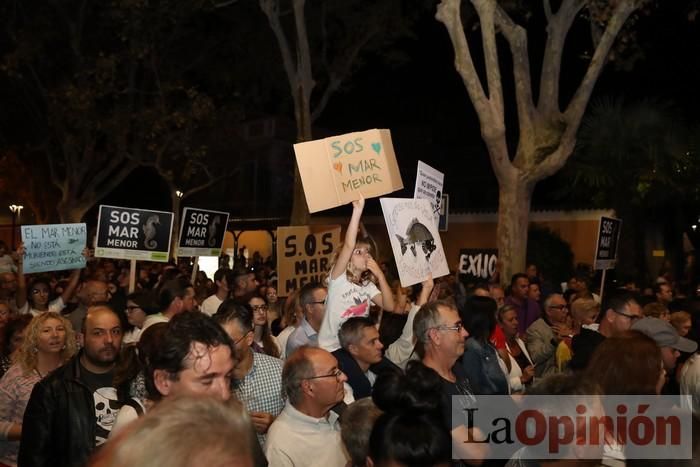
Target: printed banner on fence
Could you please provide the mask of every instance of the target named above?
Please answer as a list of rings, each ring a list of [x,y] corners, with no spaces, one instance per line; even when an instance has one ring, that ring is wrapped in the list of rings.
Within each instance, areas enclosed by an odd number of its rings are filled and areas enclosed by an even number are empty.
[[[403,188],[402,182],[391,139],[390,131],[385,129],[375,129],[367,131],[351,133],[293,145],[309,210],[312,213],[343,205],[358,199],[360,193],[366,198],[377,197]]]
[[[459,273],[463,275],[463,280],[467,283],[474,283],[488,281],[496,273],[498,258],[498,249],[461,249],[459,260]]]
[[[429,201],[425,199],[415,199],[381,198],[381,204],[394,256],[399,274],[401,285],[407,287],[423,281],[431,272],[434,279],[449,274],[449,269],[437,227],[433,216],[432,207]]]
[[[95,256],[110,258],[165,262],[169,259],[174,213],[158,211],[101,205],[99,212],[97,237]]]
[[[414,198],[419,199],[426,199],[430,201],[435,219],[435,223],[439,226],[442,201],[444,174],[421,161],[418,161],[417,173],[414,194]]]
[[[65,270],[80,269],[85,267],[85,258],[82,253],[86,246],[86,224],[82,223],[69,224],[27,225],[21,226],[21,236],[25,249],[25,253],[23,265],[23,271],[28,274],[42,272]]]
[[[341,247],[340,232],[340,226],[333,225],[329,226],[309,225],[311,226],[293,226],[277,227],[277,249],[276,253],[278,266],[278,292],[280,296],[286,296],[310,282],[318,282],[323,283],[330,268],[331,260],[337,249]]]
[[[185,207],[183,213],[178,244],[177,257],[204,256],[220,256],[229,216],[228,213],[222,212]]]

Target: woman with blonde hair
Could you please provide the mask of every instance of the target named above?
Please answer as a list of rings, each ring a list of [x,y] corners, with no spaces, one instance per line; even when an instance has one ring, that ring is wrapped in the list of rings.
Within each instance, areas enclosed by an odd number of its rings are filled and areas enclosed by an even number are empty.
[[[70,322],[59,314],[54,312],[47,312],[34,318],[25,331],[25,337],[16,360],[0,381],[0,463],[12,466],[16,466],[24,412],[34,386],[49,373],[67,362],[77,352],[75,336]]]

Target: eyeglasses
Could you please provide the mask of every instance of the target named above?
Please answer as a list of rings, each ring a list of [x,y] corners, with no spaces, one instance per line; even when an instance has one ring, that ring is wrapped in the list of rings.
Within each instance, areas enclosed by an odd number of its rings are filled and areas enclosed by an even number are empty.
[[[563,304],[561,305],[550,305],[548,308],[552,309],[556,309],[560,311],[561,311],[568,308],[568,306]]]
[[[632,321],[636,321],[642,318],[641,316],[635,315],[630,314],[626,313],[613,309],[614,312],[631,320]]]
[[[440,325],[433,328],[434,329],[439,330],[443,330],[448,331],[446,330],[452,331],[456,331],[458,332],[463,329],[463,324],[462,322],[458,322],[453,325]]]
[[[330,373],[330,374],[314,376],[312,377],[306,378],[304,378],[308,380],[317,379],[331,377],[335,377],[338,381],[340,380],[340,376],[343,374],[342,370],[341,370],[337,368]]]
[[[257,313],[264,312],[268,311],[268,306],[266,305],[252,305],[251,307],[253,311],[253,312]]]

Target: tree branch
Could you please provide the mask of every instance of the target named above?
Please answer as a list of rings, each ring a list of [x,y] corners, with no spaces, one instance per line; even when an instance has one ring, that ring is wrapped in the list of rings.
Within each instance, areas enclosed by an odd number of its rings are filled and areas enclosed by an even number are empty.
[[[637,7],[637,2],[634,0],[620,0],[611,16],[582,81],[576,91],[565,112],[565,118],[568,123],[567,133],[573,137],[577,131],[594,86],[600,74],[619,32],[628,18]]]
[[[550,116],[560,113],[559,102],[559,93],[561,62],[566,37],[576,16],[585,4],[585,0],[564,0],[556,13],[550,17],[547,29],[547,36],[540,79],[540,89],[537,107],[542,114]]]
[[[457,71],[462,79],[480,120],[482,128],[492,120],[491,111],[488,105],[487,99],[475,68],[461,20],[460,13],[460,0],[442,0],[437,8],[436,19],[444,24],[450,37],[455,53],[455,66]]]
[[[225,173],[216,177],[212,178],[208,181],[198,186],[188,190],[182,197],[183,200],[188,197],[210,187],[226,178],[230,177],[241,171],[239,167],[233,170]],[[207,171],[207,176],[211,177],[208,170]]]
[[[547,22],[548,24],[551,20],[552,14],[552,10],[550,0],[543,0],[543,6]]]
[[[279,0],[259,0],[261,8],[267,17],[270,26],[277,40],[283,62],[283,65],[287,75],[292,95],[296,95],[299,78],[294,63],[288,40],[282,28],[279,18]]]
[[[515,23],[500,5],[496,5],[495,18],[496,22],[510,46],[513,63],[515,89],[520,135],[520,140],[523,141],[523,135],[533,135],[536,110],[533,103],[531,77],[527,35],[526,29]]]
[[[505,129],[503,96],[500,69],[496,37],[494,18],[496,2],[489,0],[472,0],[479,17],[482,36],[484,60],[486,71],[488,87],[489,101],[493,109],[492,114],[494,119],[500,117],[499,124]]]

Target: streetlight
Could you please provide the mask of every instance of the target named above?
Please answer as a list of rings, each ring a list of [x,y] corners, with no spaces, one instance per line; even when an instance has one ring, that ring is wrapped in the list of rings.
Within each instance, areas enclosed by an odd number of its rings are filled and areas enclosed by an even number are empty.
[[[184,193],[178,190],[176,190],[175,193],[178,198],[182,198],[184,195]]]
[[[20,219],[21,211],[24,207],[21,205],[13,205],[15,204],[9,206],[9,208],[13,214],[12,215],[12,232],[11,236],[12,248],[14,251],[15,247],[15,234],[17,221]]]

